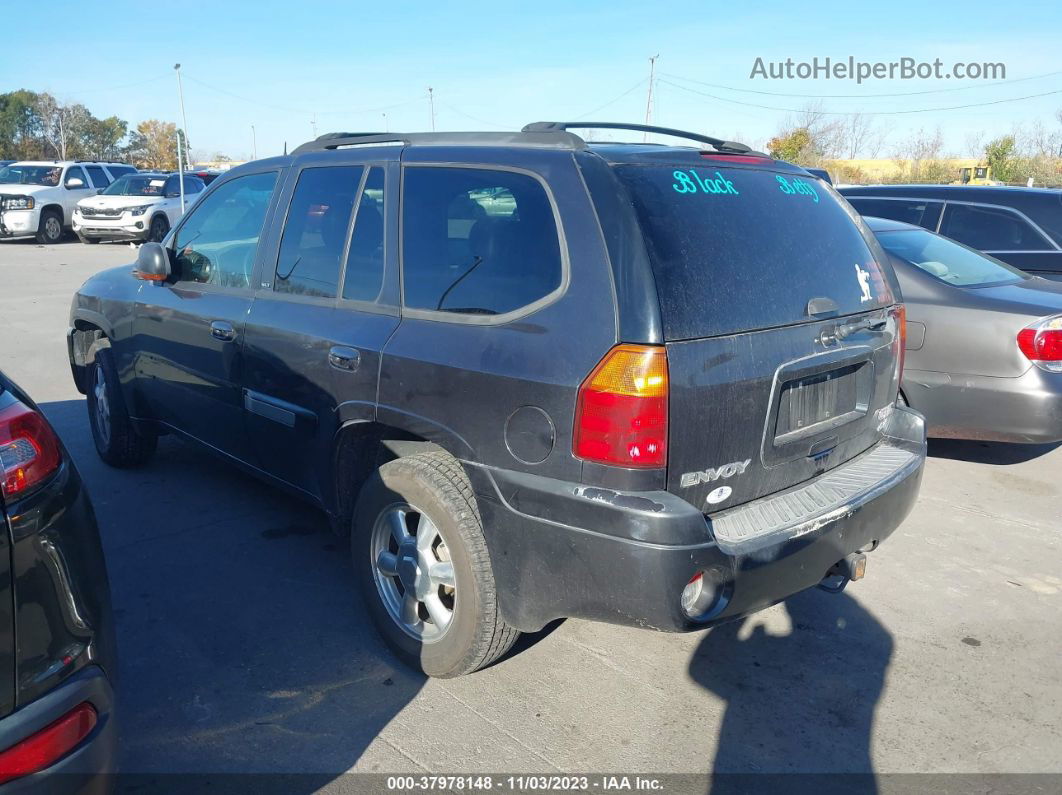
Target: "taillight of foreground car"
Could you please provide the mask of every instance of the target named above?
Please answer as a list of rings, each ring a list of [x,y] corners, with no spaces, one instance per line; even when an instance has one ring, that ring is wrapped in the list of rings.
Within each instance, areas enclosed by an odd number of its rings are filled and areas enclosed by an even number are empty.
[[[83,702],[61,718],[13,746],[0,753],[0,784],[24,776],[46,769],[61,759],[74,749],[91,733],[99,718],[94,707],[87,702]],[[41,792],[49,791],[47,787],[42,786]]]
[[[1048,372],[1062,373],[1062,315],[1041,320],[1021,330],[1017,336],[1017,343],[1020,350],[1034,365]]]
[[[58,470],[62,460],[58,438],[41,415],[20,402],[16,401],[0,409],[0,491],[6,499],[20,498],[31,492]]]
[[[624,345],[615,346],[594,369],[579,389],[574,426],[573,453],[578,458],[609,465],[637,468],[658,468],[666,466],[667,458],[669,384],[666,351],[662,346]]]

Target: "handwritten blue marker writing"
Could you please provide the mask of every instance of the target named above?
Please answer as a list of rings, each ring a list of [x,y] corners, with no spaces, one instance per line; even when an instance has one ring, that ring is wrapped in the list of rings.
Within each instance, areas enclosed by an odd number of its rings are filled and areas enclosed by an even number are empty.
[[[687,171],[675,170],[672,175],[676,181],[673,185],[674,190],[679,193],[696,193],[727,194],[740,195],[738,191],[730,180],[724,177],[719,171],[715,171],[715,178],[710,177],[702,178],[694,169]]]
[[[804,195],[812,198],[815,203],[819,203],[819,197],[814,187],[809,183],[799,178],[793,178],[791,181],[780,175],[776,175],[776,180],[778,181],[780,190],[787,195]]]

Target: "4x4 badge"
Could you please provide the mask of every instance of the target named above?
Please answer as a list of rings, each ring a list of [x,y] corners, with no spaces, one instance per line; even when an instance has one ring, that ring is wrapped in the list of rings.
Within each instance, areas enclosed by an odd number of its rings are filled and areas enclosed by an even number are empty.
[[[682,487],[688,487],[704,483],[709,483],[722,478],[729,478],[735,475],[744,473],[752,459],[746,459],[745,461],[728,463],[716,468],[710,468],[706,470],[689,472],[681,475],[680,483]]]

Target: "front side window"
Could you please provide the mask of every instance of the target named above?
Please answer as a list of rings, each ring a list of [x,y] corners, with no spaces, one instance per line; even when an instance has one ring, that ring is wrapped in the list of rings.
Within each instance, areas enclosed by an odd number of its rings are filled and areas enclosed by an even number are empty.
[[[306,168],[301,172],[289,207],[278,259],[274,287],[275,292],[330,298],[336,297],[342,255],[345,248],[353,205],[363,171],[361,166]]]
[[[93,186],[97,188],[106,188],[111,182],[103,168],[99,166],[90,166],[85,167],[91,176]]]
[[[877,237],[883,248],[894,256],[949,284],[964,287],[972,287],[1015,282],[1030,278],[1026,274],[999,261],[946,238],[921,230],[897,230],[877,233]]]
[[[352,300],[375,301],[378,297],[382,286],[384,267],[384,169],[378,166],[370,168],[359,203],[345,269],[342,294],[344,299]]]
[[[0,169],[0,184],[15,184],[45,186],[58,186],[62,170],[60,166],[43,165],[45,166],[14,164]]]
[[[406,167],[404,175],[402,233],[404,306],[417,309],[479,315],[497,315],[523,308],[551,294],[562,284],[563,268],[557,227],[551,203],[542,184],[529,175],[489,169],[434,167]]]
[[[945,213],[940,233],[978,250],[991,251],[1048,250],[1054,247],[1022,217],[1009,209],[960,204],[949,204]]]
[[[187,220],[177,231],[174,238],[175,270],[178,280],[243,288],[249,287],[259,238],[276,182],[276,171],[238,177],[221,186],[195,206]]]

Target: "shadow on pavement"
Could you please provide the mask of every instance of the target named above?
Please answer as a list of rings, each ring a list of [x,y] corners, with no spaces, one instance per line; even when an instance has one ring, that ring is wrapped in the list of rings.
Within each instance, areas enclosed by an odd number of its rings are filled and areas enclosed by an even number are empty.
[[[756,615],[712,629],[699,646],[688,667],[691,678],[726,702],[713,770],[713,793],[766,791],[805,792],[877,792],[870,747],[875,707],[880,697],[894,645],[890,633],[848,594],[831,595],[814,588],[796,595],[784,603],[793,627],[787,636],[769,635]]]
[[[141,470],[117,470],[104,466],[95,455],[82,399],[41,405],[70,451],[90,491],[100,525],[113,591],[120,659],[119,692],[123,774],[136,774],[134,791],[180,786],[168,773],[316,773],[324,775],[286,780],[286,791],[311,791],[356,764],[365,749],[419,691],[425,679],[401,665],[379,641],[356,591],[347,542],[332,535],[324,516],[202,451],[165,437],[153,462]],[[393,768],[410,766],[396,747],[381,749]]]
[[[937,438],[928,441],[928,456],[933,457],[1005,466],[1023,463],[1045,455],[1059,447],[1059,443],[1037,444],[1025,444]]]

